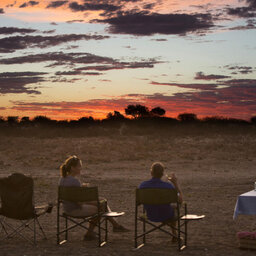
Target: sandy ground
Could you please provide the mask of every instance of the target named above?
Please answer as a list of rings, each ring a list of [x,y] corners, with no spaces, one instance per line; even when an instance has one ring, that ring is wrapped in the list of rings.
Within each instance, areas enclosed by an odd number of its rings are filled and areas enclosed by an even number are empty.
[[[70,233],[69,241],[61,246],[56,246],[56,207],[50,215],[43,216],[41,220],[48,237],[47,242],[39,238],[37,246],[32,246],[26,243],[19,237],[14,237],[4,241],[0,241],[0,255],[123,255],[178,255],[177,248],[170,242],[170,238],[163,233],[157,232],[148,236],[147,245],[137,251],[133,251],[134,221],[134,211],[135,187],[143,181],[150,178],[149,168],[154,161],[161,161],[167,166],[167,173],[174,171],[177,175],[187,203],[189,212],[193,214],[205,214],[206,218],[200,221],[189,223],[189,246],[180,254],[187,255],[255,255],[255,251],[241,250],[237,248],[236,231],[256,231],[256,216],[239,216],[235,222],[232,217],[237,195],[252,190],[256,179],[256,136],[243,134],[231,135],[214,135],[209,136],[161,136],[157,138],[152,136],[123,136],[80,138],[23,138],[1,137],[0,152],[0,172],[1,178],[13,172],[21,172],[33,176],[35,183],[35,199],[38,204],[56,200],[59,175],[59,166],[67,156],[76,154],[83,160],[84,168],[81,177],[81,182],[88,182],[99,187],[100,195],[107,198],[112,209],[126,212],[125,216],[118,219],[120,223],[131,229],[130,233],[121,234],[113,233],[110,227],[109,243],[102,248],[98,248],[96,241],[86,242],[82,241],[84,231],[78,228]]]

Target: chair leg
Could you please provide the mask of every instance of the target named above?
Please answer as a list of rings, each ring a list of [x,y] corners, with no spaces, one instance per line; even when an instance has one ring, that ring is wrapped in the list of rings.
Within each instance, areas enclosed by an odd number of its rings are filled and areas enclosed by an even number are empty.
[[[184,243],[186,247],[187,245],[187,226],[188,222],[189,221],[185,220],[185,240]],[[185,204],[185,216],[187,216],[187,204]]]
[[[2,220],[0,220],[0,223],[2,227],[2,230],[4,230],[5,234],[8,235],[8,233],[4,225],[4,219]]]
[[[40,229],[42,234],[43,234],[44,239],[47,240],[47,238],[45,233],[37,217],[36,216],[36,221]]]
[[[98,242],[98,246],[101,247],[101,221],[99,216],[98,218],[98,236],[99,234]]]
[[[108,239],[108,220],[109,219],[105,218],[105,239],[106,243]]]
[[[0,220],[0,225],[1,225],[6,234],[6,237],[4,238],[8,238],[11,237],[16,234],[28,241],[33,243],[34,245],[36,244],[37,234],[37,224],[41,231],[42,232],[38,234],[42,236],[46,239],[47,239],[43,229],[39,221],[37,216],[36,215],[33,219],[24,221],[21,220],[21,225],[15,228],[11,224],[5,223],[8,228],[12,230],[9,234],[3,222],[1,221]],[[22,234],[22,231],[26,228],[33,232],[33,236],[31,239],[31,237],[29,238]]]
[[[34,246],[36,243],[36,219],[35,217],[33,221],[34,229]]]
[[[34,244],[34,239],[36,238],[32,239],[28,238],[20,232],[29,225],[33,220],[29,222],[20,222],[22,223],[19,227],[15,228],[10,224],[6,222],[5,224],[11,229],[12,229],[12,233],[11,231],[7,236],[0,240],[4,241],[3,240],[8,238],[15,234],[18,235],[27,241],[33,244]],[[32,230],[33,232],[33,229]]]
[[[177,220],[178,224],[177,222],[178,226],[178,250],[181,251],[181,231],[180,228],[181,230],[181,226],[180,223],[181,225],[180,220],[180,211],[178,203],[177,204],[177,208],[178,222]]]
[[[108,218],[105,218],[105,240],[107,243],[108,237]],[[107,202],[106,200],[105,207],[105,212],[107,212],[108,211],[108,207]]]
[[[65,240],[68,240],[68,219],[69,218],[65,217]]]
[[[146,229],[146,223],[144,219],[143,220],[143,234],[144,232],[143,238],[143,242],[145,245],[146,241],[146,233],[145,235]],[[145,214],[145,210],[143,207],[143,214]]]
[[[135,214],[135,226],[134,241],[134,248],[137,248],[137,227],[138,223],[137,216],[137,207],[136,205]]]
[[[59,233],[60,229],[59,231],[59,216],[57,216],[57,244],[58,246],[60,241],[59,236],[60,236]]]
[[[136,204],[135,213],[135,226],[134,241],[134,250],[135,250],[139,249],[144,246],[145,242],[145,234],[139,235],[138,234],[138,208]],[[142,242],[139,246],[138,243],[138,239],[141,237],[143,237],[143,244]],[[145,230],[144,226],[143,226],[143,230]],[[146,223],[142,224],[144,225]]]
[[[143,234],[144,232],[143,238],[143,242],[145,245],[146,241],[146,233],[145,235],[146,229],[146,223],[144,219],[143,221]]]
[[[187,245],[187,225],[188,223],[185,219],[185,238],[184,243],[186,247]]]
[[[60,208],[59,204],[59,200],[58,199],[57,210],[57,228],[56,237],[57,245],[59,245],[60,241],[59,235],[60,237],[59,233],[60,231],[59,224],[60,219],[59,212],[59,206]]]

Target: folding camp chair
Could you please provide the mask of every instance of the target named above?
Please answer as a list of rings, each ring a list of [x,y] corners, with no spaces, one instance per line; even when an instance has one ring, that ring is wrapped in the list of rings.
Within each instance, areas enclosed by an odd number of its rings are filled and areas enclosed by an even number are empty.
[[[62,244],[66,242],[68,238],[68,231],[78,226],[84,229],[88,230],[88,227],[84,224],[96,219],[97,217],[97,228],[98,244],[100,248],[105,245],[108,239],[108,217],[117,217],[122,216],[125,212],[107,212],[107,203],[105,200],[104,203],[105,203],[103,211],[101,210],[100,203],[101,203],[98,196],[98,187],[77,187],[59,186],[58,189],[57,217],[57,245]],[[60,210],[60,205],[65,201],[80,203],[84,203],[92,201],[96,201],[98,210],[96,214],[88,216],[73,216],[66,212]],[[65,219],[65,228],[60,230],[61,219]],[[60,242],[60,235],[65,233],[65,239]],[[102,231],[106,234],[104,240],[101,239]],[[68,225],[68,221],[74,225]],[[104,227],[101,225],[104,221]]]
[[[23,238],[29,242],[36,243],[36,238],[37,232],[36,227],[38,226],[41,232],[37,234],[39,234],[46,240],[46,236],[42,227],[38,219],[41,216],[46,213],[50,213],[52,209],[52,205],[48,204],[43,206],[37,207],[34,206],[33,195],[33,179],[22,174],[18,173],[14,173],[6,178],[0,178],[0,193],[1,201],[0,216],[2,216],[0,223],[1,233],[4,233],[5,237],[0,237],[0,241],[13,236],[14,235],[18,235]],[[33,231],[33,238],[29,237],[26,230]],[[17,220],[19,223],[19,225],[14,225]]]
[[[156,230],[159,230],[173,237],[177,238],[178,244],[178,250],[180,251],[186,248],[187,244],[187,223],[192,220],[197,220],[201,219],[205,217],[204,215],[199,216],[197,215],[187,215],[187,206],[188,205],[184,204],[184,215],[181,216],[180,209],[180,205],[178,201],[178,197],[176,189],[154,188],[144,188],[142,189],[136,189],[135,217],[135,248],[138,249],[145,245],[146,241],[146,235]],[[145,212],[144,205],[161,205],[172,204],[176,204],[176,213],[174,219],[157,224],[156,222],[153,222],[148,219]],[[177,227],[172,227],[177,230],[177,236],[172,233],[173,232],[168,231],[163,228],[166,225],[170,227],[170,221],[177,221]],[[138,221],[142,221],[142,226],[143,232],[139,235],[138,228]],[[139,206],[143,207],[142,215],[139,217]],[[138,246],[138,241],[139,237],[143,239],[143,243]],[[154,228],[146,230],[146,224]],[[181,235],[184,235],[184,240],[182,243]]]

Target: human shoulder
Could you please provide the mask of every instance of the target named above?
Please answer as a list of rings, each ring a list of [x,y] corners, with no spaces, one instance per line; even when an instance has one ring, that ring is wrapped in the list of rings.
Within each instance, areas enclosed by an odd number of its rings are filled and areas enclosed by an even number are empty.
[[[172,183],[163,181],[161,179],[160,183],[161,181],[161,187],[166,188],[174,189],[175,188]]]
[[[65,176],[67,177],[62,177],[60,180],[59,185],[62,186],[81,186],[81,184],[79,180],[72,176]]]
[[[143,181],[139,186],[139,190],[140,188],[144,188],[148,187],[149,183],[150,185],[150,180],[145,180],[147,181]]]

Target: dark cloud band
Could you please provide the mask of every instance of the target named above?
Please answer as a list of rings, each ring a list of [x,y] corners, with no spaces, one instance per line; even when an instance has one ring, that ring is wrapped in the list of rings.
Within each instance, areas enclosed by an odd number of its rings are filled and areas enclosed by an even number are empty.
[[[248,6],[243,7],[231,8],[227,8],[227,13],[230,15],[239,17],[244,18],[255,18],[256,16],[256,1],[254,0],[246,0],[246,2]]]
[[[33,33],[38,31],[34,29],[16,28],[18,27],[0,27],[0,34],[7,34],[22,33],[22,34],[27,33]]]
[[[0,73],[0,94],[18,94],[22,93],[31,94],[40,94],[40,91],[33,89],[28,88],[27,85],[36,84],[45,81],[45,79],[40,75],[44,75],[48,73],[40,72],[3,72],[5,73]]]
[[[221,79],[230,78],[230,76],[221,75],[209,74],[211,75],[206,75],[202,72],[197,72],[195,77],[194,78],[194,79],[199,80],[214,80]]]
[[[139,35],[143,36],[157,34],[172,34],[183,35],[189,32],[197,32],[201,30],[207,30],[213,26],[212,18],[210,14],[196,14],[192,15],[188,14],[159,14],[155,13],[151,14],[147,14],[143,13],[133,13],[122,15],[112,18],[100,20],[93,20],[100,23],[106,23],[110,25],[109,32],[117,34],[124,34]]]
[[[114,12],[120,9],[121,9],[121,7],[117,5],[114,5],[105,3],[103,4],[99,3],[95,3],[91,2],[92,3],[86,3],[82,4],[82,5],[76,2],[73,2],[69,4],[69,8],[73,11],[99,11]]]
[[[8,37],[0,39],[0,52],[5,53],[9,53],[14,52],[17,50],[22,50],[30,47],[47,48],[47,47],[56,46],[65,43],[73,41],[84,40],[102,40],[110,37],[106,36],[96,35],[70,34],[63,34],[65,35],[47,36],[18,36]]]
[[[244,74],[249,74],[254,72],[254,71],[253,67],[249,66],[243,66],[231,65],[227,65],[225,66],[224,67],[224,68],[228,68],[227,69],[232,71],[232,74],[239,74],[237,73]]]
[[[69,2],[67,1],[53,1],[45,8],[57,8],[62,6],[66,4],[67,3]]]
[[[153,68],[155,64],[163,63],[162,62],[154,59],[145,60],[134,62],[122,62],[116,59],[108,57],[100,56],[88,53],[68,53],[58,52],[54,53],[47,53],[43,54],[29,55],[18,57],[0,59],[0,65],[7,65],[18,64],[31,63],[52,62],[47,66],[54,67],[65,65],[73,66],[77,64],[88,65],[84,67],[79,67],[72,71],[67,71],[71,74],[78,74],[82,71],[91,71],[89,70],[98,71],[105,71],[117,69],[126,69],[149,68]]]
[[[30,6],[34,6],[39,4],[39,2],[35,1],[28,1],[30,2],[26,2],[19,6],[19,8],[25,8]]]

